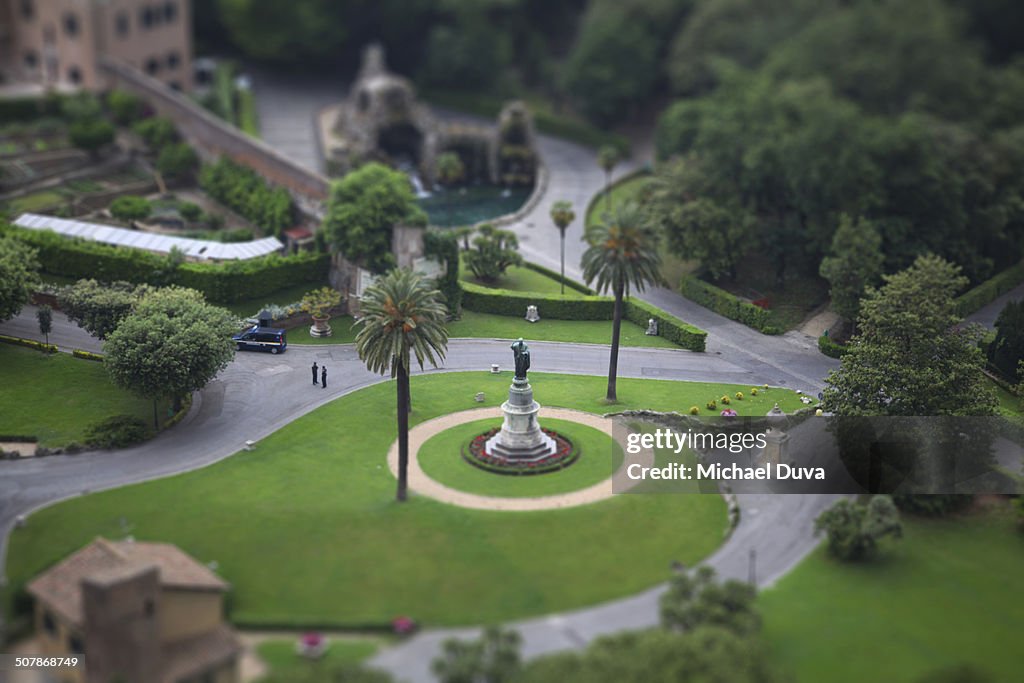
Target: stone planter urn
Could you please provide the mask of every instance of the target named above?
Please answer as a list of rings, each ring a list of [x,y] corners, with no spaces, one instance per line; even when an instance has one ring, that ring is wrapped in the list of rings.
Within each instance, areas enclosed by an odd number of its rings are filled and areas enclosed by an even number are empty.
[[[320,316],[312,316],[313,324],[310,329],[310,335],[314,337],[328,337],[332,335],[332,330],[329,324],[329,316],[318,317]]]
[[[314,324],[310,327],[310,335],[315,338],[331,336],[332,330],[328,323],[331,311],[341,303],[341,293],[329,287],[324,287],[307,293],[303,298],[301,304],[301,309],[311,315]]]

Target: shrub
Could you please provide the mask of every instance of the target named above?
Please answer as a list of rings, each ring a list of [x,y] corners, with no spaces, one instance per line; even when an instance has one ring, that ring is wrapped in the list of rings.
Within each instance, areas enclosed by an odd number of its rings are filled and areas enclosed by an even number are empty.
[[[723,395],[720,400],[721,404],[724,405],[729,405],[731,402],[730,398],[726,395]]]
[[[197,222],[202,215],[202,210],[200,206],[191,202],[181,202],[178,206],[178,210],[180,214],[186,221],[193,222]]]
[[[751,388],[750,392],[751,396],[757,396],[759,392],[757,388]]]
[[[4,335],[0,335],[0,343],[4,343],[26,347],[35,350],[46,353],[58,353],[58,347],[53,344],[48,344],[32,340],[16,337]]]
[[[717,410],[717,403],[713,400],[711,401],[710,401],[706,404],[706,408],[711,411],[713,411]]]
[[[141,99],[134,94],[121,90],[113,90],[107,95],[106,102],[107,106],[116,122],[121,125],[127,125],[133,123],[141,116],[143,109],[143,103]]]
[[[694,415],[698,415],[700,411],[699,407],[695,405],[689,408],[689,414]]]
[[[166,145],[160,150],[156,164],[157,170],[164,176],[175,178],[183,178],[189,176],[198,167],[198,158],[194,150],[186,143],[175,143]]]
[[[518,240],[514,232],[496,228],[489,223],[479,227],[478,234],[473,241],[473,248],[465,252],[463,257],[465,264],[477,279],[484,282],[497,282],[511,265],[518,265],[522,263],[522,259],[518,252]]]
[[[100,118],[89,118],[72,122],[69,127],[69,138],[73,145],[92,154],[113,141],[115,132],[113,125]]]
[[[736,392],[735,397],[738,400],[742,401],[744,398],[744,394],[741,392]]]
[[[424,234],[424,247],[425,255],[440,261],[445,265],[445,271],[437,277],[437,287],[444,297],[450,318],[458,318],[461,313],[463,294],[459,281],[459,247],[457,237],[450,231],[427,230]]]
[[[715,312],[728,318],[744,324],[765,334],[778,334],[782,331],[769,323],[770,315],[769,311],[745,301],[726,291],[692,276],[683,277],[680,289],[681,294],[687,298]]]
[[[301,310],[310,314],[315,318],[323,318],[329,316],[332,309],[341,303],[341,293],[337,290],[331,287],[326,286],[321,288],[309,291],[303,297],[301,301]]]
[[[129,415],[117,415],[102,421],[89,427],[85,434],[86,444],[93,448],[110,449],[127,447],[148,440],[153,434],[151,429],[139,418]]]
[[[116,247],[83,240],[64,237],[48,231],[35,231],[0,224],[0,233],[11,236],[35,248],[43,271],[71,278],[94,278],[105,282],[124,281],[139,284],[176,284],[201,291],[209,301],[229,303],[254,297],[266,296],[286,287],[308,282],[321,283],[326,281],[330,258],[328,254],[304,252],[285,256],[275,254],[254,259],[221,263],[204,263],[186,262],[180,264],[167,276],[167,258],[142,250]]]
[[[947,515],[964,509],[972,502],[974,496],[970,494],[897,494],[892,496],[894,504],[902,511],[917,515],[938,517]]]
[[[822,335],[818,340],[818,348],[824,355],[838,359],[842,358],[848,351],[847,346],[836,342],[826,335]]]
[[[902,536],[902,527],[898,510],[890,497],[885,495],[874,496],[866,505],[846,499],[841,500],[820,515],[815,522],[815,534],[823,530],[827,533],[829,552],[839,559],[845,561],[854,561],[866,559],[872,556],[876,550],[879,539],[890,535],[898,538]]]
[[[624,318],[642,327],[646,327],[648,319],[653,318],[657,322],[660,336],[688,350],[704,352],[706,343],[706,332],[642,300],[631,298],[625,301],[624,312]]]
[[[112,201],[109,208],[111,215],[116,219],[127,222],[146,219],[152,214],[152,206],[151,202],[143,197],[132,195],[126,195],[117,198]]]
[[[291,197],[284,188],[270,186],[255,172],[239,165],[227,158],[222,158],[215,163],[203,166],[199,180],[201,187],[213,197],[250,221],[277,235],[290,226],[293,220],[294,208]]]
[[[955,301],[957,315],[966,316],[978,310],[1018,285],[1024,282],[1024,261],[1010,267],[959,296]]]
[[[73,356],[79,358],[87,360],[103,362],[103,355],[79,349],[75,349],[72,353]]]
[[[178,136],[175,126],[169,119],[161,117],[152,117],[136,123],[133,127],[134,132],[139,135],[150,149],[156,151],[177,140]]]

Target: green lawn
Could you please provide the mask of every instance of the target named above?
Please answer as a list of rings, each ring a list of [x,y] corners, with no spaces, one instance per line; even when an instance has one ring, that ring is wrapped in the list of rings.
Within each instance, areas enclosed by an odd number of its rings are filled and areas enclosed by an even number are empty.
[[[561,293],[561,283],[539,272],[526,267],[516,266],[510,267],[501,279],[494,283],[485,283],[476,279],[463,263],[460,272],[460,279],[484,287],[510,290],[521,292],[530,292],[557,295]],[[582,293],[570,287],[565,287],[565,299],[577,299],[583,297]]]
[[[338,639],[329,637],[329,648],[319,660],[309,660],[297,653],[295,647],[298,637],[297,633],[295,639],[270,639],[259,644],[256,649],[259,656],[267,666],[267,677],[273,677],[278,680],[309,680],[312,675],[317,673],[328,676],[337,668],[362,662],[374,655],[382,644],[383,639]]]
[[[453,427],[429,439],[419,451],[418,459],[423,470],[432,478],[458,490],[485,495],[505,497],[530,497],[551,495],[573,491],[591,486],[610,477],[623,458],[621,448],[607,435],[596,429],[568,421],[543,418],[541,427],[552,429],[569,438],[580,452],[578,459],[566,469],[538,475],[513,476],[490,473],[466,462],[461,454],[462,447],[478,434],[500,425],[500,421],[487,419]]]
[[[64,202],[65,198],[61,193],[53,190],[45,190],[33,193],[9,200],[9,206],[13,215],[16,216],[22,213],[28,213],[39,212],[54,208]]]
[[[929,671],[966,662],[989,671],[997,682],[1020,680],[1020,637],[1024,624],[1024,535],[1016,530],[1009,514],[994,513],[943,520],[905,519],[905,538],[885,544],[877,561],[861,564],[842,564],[828,557],[823,546],[759,599],[766,638],[774,657],[802,682],[855,683],[880,680],[895,683],[912,683]]]
[[[384,459],[395,437],[393,383],[384,382],[341,398],[302,417],[245,451],[207,468],[161,480],[75,498],[33,514],[28,524],[12,533],[6,569],[16,596],[30,577],[99,535],[120,537],[124,517],[136,538],[173,542],[203,562],[217,560],[221,573],[233,586],[231,619],[248,624],[357,626],[387,623],[396,615],[408,614],[430,625],[494,622],[576,608],[631,594],[664,580],[673,559],[693,565],[720,544],[726,524],[725,504],[718,495],[621,495],[592,505],[557,511],[510,513],[465,510],[416,496],[403,505],[393,502],[395,483]],[[480,407],[473,394],[485,391],[485,405],[498,406],[507,391],[509,373],[434,373],[412,378],[412,425],[443,414]],[[678,409],[748,387],[620,378],[618,408]],[[606,378],[540,374],[531,375],[536,396],[542,404],[603,413]],[[743,412],[763,414],[776,400],[788,411],[800,406],[796,394],[774,388],[755,401],[744,401]]]
[[[0,343],[0,434],[35,435],[43,446],[60,447],[72,442],[82,442],[86,428],[113,415],[128,414],[138,416],[148,424],[152,424],[152,403],[113,386],[101,363],[77,358],[63,353],[49,355],[30,349]],[[168,406],[162,405],[161,416]]]

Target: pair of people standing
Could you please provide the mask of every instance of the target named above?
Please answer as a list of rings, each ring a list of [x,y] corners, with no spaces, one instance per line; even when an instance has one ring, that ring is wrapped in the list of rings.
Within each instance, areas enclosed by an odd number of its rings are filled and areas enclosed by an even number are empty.
[[[318,385],[318,370],[319,372],[319,384],[321,384],[323,388],[327,388],[327,370],[326,366],[320,366],[319,369],[315,360],[311,368],[312,372],[312,381],[314,385]]]

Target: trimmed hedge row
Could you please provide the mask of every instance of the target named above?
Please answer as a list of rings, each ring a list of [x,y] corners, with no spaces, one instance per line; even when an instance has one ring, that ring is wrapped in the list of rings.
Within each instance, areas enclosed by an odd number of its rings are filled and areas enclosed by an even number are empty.
[[[956,310],[960,316],[965,316],[975,312],[1023,282],[1024,282],[1024,261],[1008,268],[964,293],[955,300]]]
[[[80,349],[74,349],[72,353],[74,357],[92,361],[97,361],[102,362],[104,358],[102,354],[99,354]]]
[[[72,278],[93,278],[105,281],[124,281],[157,285],[175,284],[199,290],[212,302],[227,303],[270,294],[285,287],[300,283],[326,281],[330,255],[306,252],[286,256],[274,255],[242,261],[231,261],[217,264],[185,262],[172,267],[167,257],[142,250],[116,247],[89,241],[64,237],[48,231],[38,231],[0,225],[0,233],[14,237],[38,250],[38,259],[44,272]]]
[[[580,293],[588,295],[595,295],[594,290],[567,277],[563,277],[560,273],[540,265],[524,261],[521,266],[539,273],[559,283],[563,283],[568,287]]]
[[[0,342],[25,347],[45,353],[57,353],[59,349],[55,344],[47,344],[33,340],[4,335],[0,335]]]
[[[461,282],[463,293],[463,307],[477,312],[516,317],[523,316],[528,305],[535,304],[542,317],[564,320],[612,320],[614,312],[614,298],[590,295],[580,298],[564,299],[556,295],[548,295],[487,288],[468,282]],[[653,318],[658,321],[660,336],[684,348],[695,351],[704,351],[707,333],[645,302],[631,298],[624,301],[624,318],[646,328],[648,319]]]
[[[832,358],[841,359],[848,351],[848,347],[836,342],[826,335],[823,335],[818,338],[818,347],[821,353]]]
[[[705,282],[694,276],[688,276],[683,278],[680,288],[680,293],[687,298],[719,314],[748,326],[765,334],[772,335],[780,334],[781,330],[769,323],[770,312],[765,309],[744,301],[727,291]]]

